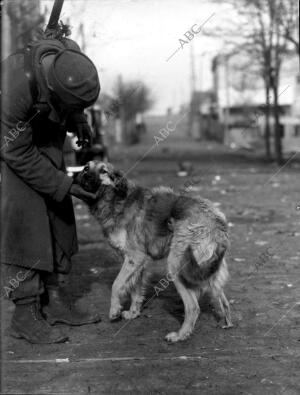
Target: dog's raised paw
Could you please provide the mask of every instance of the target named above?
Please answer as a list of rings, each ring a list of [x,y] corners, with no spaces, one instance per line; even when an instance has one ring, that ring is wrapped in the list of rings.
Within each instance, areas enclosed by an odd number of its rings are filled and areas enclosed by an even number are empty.
[[[129,311],[123,311],[122,313],[122,317],[127,320],[129,320],[137,318],[140,314],[141,313],[137,311],[133,311],[127,310]]]

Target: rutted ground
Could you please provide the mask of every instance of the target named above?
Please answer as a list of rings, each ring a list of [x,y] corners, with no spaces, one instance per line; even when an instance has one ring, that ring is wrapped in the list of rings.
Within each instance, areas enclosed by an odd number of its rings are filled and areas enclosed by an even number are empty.
[[[274,165],[266,165],[256,160],[244,160],[220,147],[184,143],[170,144],[166,141],[163,146],[153,152],[134,168],[129,176],[145,186],[164,184],[182,188],[189,178],[179,178],[176,174],[179,159],[191,160],[195,171],[190,194],[200,194],[220,204],[230,223],[231,247],[228,258],[231,276],[226,292],[231,302],[235,327],[227,331],[218,328],[209,310],[205,309],[197,324],[194,334],[188,341],[174,345],[165,344],[163,337],[171,330],[178,328],[183,316],[183,306],[172,284],[149,303],[140,318],[124,326],[124,320],[111,324],[108,319],[110,288],[119,267],[119,259],[102,238],[98,225],[89,216],[85,207],[77,203],[76,210],[81,250],[74,260],[74,268],[70,280],[70,290],[77,303],[84,308],[100,310],[104,320],[96,325],[65,329],[71,338],[67,344],[47,346],[30,345],[4,336],[2,393],[55,394],[115,394],[120,393],[171,394],[282,394],[295,395],[300,393],[300,247],[300,210],[296,208],[300,203],[298,166],[286,169],[270,180],[275,171]],[[143,152],[143,148],[139,147],[118,157],[118,167],[127,170]],[[163,266],[160,261],[155,268],[152,284],[149,290],[149,299],[154,293],[154,286],[164,274]],[[9,302],[3,302],[3,323],[6,328],[13,308]],[[175,147],[181,146],[180,153]]]

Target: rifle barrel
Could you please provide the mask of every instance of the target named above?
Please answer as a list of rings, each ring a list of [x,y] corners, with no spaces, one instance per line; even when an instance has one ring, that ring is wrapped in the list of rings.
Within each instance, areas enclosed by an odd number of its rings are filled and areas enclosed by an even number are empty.
[[[46,26],[46,31],[53,30],[58,26],[59,19],[61,11],[63,6],[64,0],[55,0],[52,10],[47,27]]]

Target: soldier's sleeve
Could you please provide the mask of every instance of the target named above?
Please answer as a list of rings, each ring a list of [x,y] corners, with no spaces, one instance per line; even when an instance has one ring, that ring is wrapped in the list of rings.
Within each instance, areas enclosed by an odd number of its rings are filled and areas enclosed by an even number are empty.
[[[18,176],[33,189],[40,193],[50,197],[57,201],[62,201],[68,192],[73,182],[72,178],[67,176],[63,171],[57,169],[46,157],[42,155],[38,149],[33,143],[32,129],[30,125],[30,118],[38,116],[38,112],[34,112],[29,115],[32,105],[28,84],[26,80],[22,81],[16,77],[15,83],[10,88],[6,89],[7,94],[2,91],[1,138],[1,157],[14,172]]]
[[[67,126],[70,122],[71,121],[76,124],[83,124],[83,123],[88,125],[87,117],[84,111],[77,111],[75,112],[71,112],[73,113],[69,114],[67,121]]]

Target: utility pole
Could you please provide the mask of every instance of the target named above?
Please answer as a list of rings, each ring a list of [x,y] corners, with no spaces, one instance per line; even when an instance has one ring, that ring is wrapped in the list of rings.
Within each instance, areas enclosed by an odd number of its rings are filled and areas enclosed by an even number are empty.
[[[78,36],[81,44],[80,46],[83,53],[87,52],[86,51],[86,43],[84,27],[83,23],[81,22],[78,29]]]
[[[190,55],[190,81],[191,91],[191,95],[193,98],[193,93],[195,92],[196,86],[196,82],[195,65],[195,61],[194,48],[194,44],[192,40],[191,44]]]
[[[225,136],[224,135],[224,140],[225,142],[228,137],[229,131],[229,125],[230,105],[230,95],[229,88],[230,90],[229,83],[229,75],[228,58],[225,54],[224,59],[225,82],[225,91],[226,103],[226,107],[224,115],[224,124],[225,128],[224,132]]]
[[[187,132],[188,136],[192,136],[193,135],[193,131],[192,130],[194,125],[195,113],[194,98],[194,94],[196,87],[196,83],[195,64],[194,45],[193,40],[190,45],[190,109],[188,126],[188,130]]]
[[[123,142],[127,140],[126,121],[124,105],[123,100],[124,100],[123,89],[123,81],[121,73],[119,76],[118,74],[118,95],[119,107],[120,125],[120,129],[121,141],[123,141]]]

